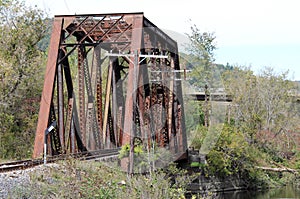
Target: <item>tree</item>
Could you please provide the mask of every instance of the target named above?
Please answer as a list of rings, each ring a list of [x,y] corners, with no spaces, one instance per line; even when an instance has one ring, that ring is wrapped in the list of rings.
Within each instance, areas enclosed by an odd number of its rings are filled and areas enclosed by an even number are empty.
[[[260,106],[260,101],[257,97],[257,86],[256,88],[257,81],[256,77],[253,72],[250,68],[244,67],[235,67],[232,71],[227,71],[223,74],[223,78],[225,85],[226,90],[228,95],[232,96],[232,103],[230,106],[231,112],[231,116],[234,120],[236,125],[238,125],[243,128],[243,132],[246,132],[246,136],[249,142],[253,142],[254,136],[257,131],[261,128],[261,122],[262,110]]]
[[[2,47],[0,50],[0,113],[0,124],[3,128],[0,129],[1,149],[0,149],[2,157],[21,158],[30,155],[37,116],[39,101],[39,96],[41,92],[42,78],[42,67],[45,62],[45,54],[40,51],[37,47],[38,42],[42,39],[45,33],[46,27],[44,22],[45,18],[44,12],[36,8],[26,7],[24,3],[17,0],[4,0],[0,2],[0,42]]]
[[[191,33],[188,37],[190,41],[190,45],[186,48],[190,52],[190,56],[188,58],[192,63],[192,68],[190,84],[194,86],[198,90],[203,89],[205,93],[205,102],[203,106],[204,118],[204,122],[206,127],[208,126],[209,120],[208,121],[209,116],[210,106],[208,102],[208,96],[211,89],[217,85],[212,84],[217,82],[214,79],[213,71],[217,68],[213,65],[214,59],[214,51],[216,48],[215,41],[215,37],[213,33],[204,32],[200,32],[196,25],[191,26]]]
[[[276,132],[280,131],[281,127],[287,125],[279,125],[283,121],[288,122],[286,119],[290,120],[290,118],[286,117],[290,111],[290,105],[291,101],[290,92],[293,88],[293,84],[287,80],[287,72],[279,75],[274,74],[274,70],[271,68],[266,68],[262,73],[262,74],[258,76],[258,94],[264,107],[265,113],[265,117],[263,122],[267,131],[272,131]],[[273,125],[276,123],[278,125]],[[286,113],[287,115],[283,115]]]
[[[225,124],[221,130],[221,134],[216,144],[212,150],[208,153],[207,157],[207,161],[209,165],[210,171],[212,175],[218,174],[219,176],[224,177],[230,175],[235,175],[239,173],[241,174],[253,161],[249,153],[249,144],[245,140],[243,133],[241,132],[235,127],[229,124]]]
[[[191,75],[192,79],[190,83],[195,86],[203,89],[206,84],[211,88],[213,87],[212,82],[213,84],[213,71],[216,69],[213,63],[215,61],[214,54],[214,50],[216,50],[215,36],[214,33],[204,32],[200,32],[196,25],[192,25],[191,28],[191,34],[187,35],[190,41],[189,46],[188,44],[187,49],[190,54],[187,58],[192,65],[192,73]]]
[[[234,117],[235,123],[246,136],[249,143],[256,144],[261,147],[268,150],[280,152],[295,149],[296,143],[293,143],[292,136],[296,130],[299,122],[298,110],[294,107],[297,105],[293,102],[293,93],[295,85],[287,79],[287,72],[280,74],[276,74],[272,68],[265,68],[259,75],[255,76],[252,71],[248,68],[235,67],[233,71],[227,71],[224,75],[224,79],[226,83],[226,89],[232,96],[233,104],[232,117]]]

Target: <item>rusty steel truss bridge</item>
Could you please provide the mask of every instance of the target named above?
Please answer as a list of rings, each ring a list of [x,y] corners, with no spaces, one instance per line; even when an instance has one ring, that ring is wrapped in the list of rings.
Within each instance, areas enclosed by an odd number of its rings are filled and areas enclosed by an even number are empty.
[[[143,13],[115,13],[113,14],[76,15],[57,16],[54,17],[43,89],[41,99],[39,115],[34,146],[33,158],[37,158],[43,155],[44,149],[44,140],[46,140],[46,152],[51,155],[64,154],[103,149],[117,148],[127,144],[133,148],[136,144],[137,140],[146,147],[154,145],[170,150],[175,160],[185,154],[187,148],[182,91],[181,78],[177,43],[165,33],[144,17]],[[50,134],[45,134],[45,130],[55,120],[57,124]]]

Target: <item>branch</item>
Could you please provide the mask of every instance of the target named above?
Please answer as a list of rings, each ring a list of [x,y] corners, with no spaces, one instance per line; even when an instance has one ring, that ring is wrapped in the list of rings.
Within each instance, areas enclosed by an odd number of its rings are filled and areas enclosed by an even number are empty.
[[[278,168],[264,167],[256,166],[257,169],[259,169],[267,171],[282,172],[289,172],[294,174],[298,174],[298,171],[294,169],[284,167],[282,168]]]

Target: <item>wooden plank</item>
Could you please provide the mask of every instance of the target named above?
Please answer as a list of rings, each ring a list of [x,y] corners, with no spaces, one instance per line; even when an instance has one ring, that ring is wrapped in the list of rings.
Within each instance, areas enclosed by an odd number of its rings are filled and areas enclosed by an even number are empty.
[[[106,140],[107,139],[106,136],[107,129],[108,115],[110,99],[111,87],[112,76],[113,64],[112,60],[110,60],[110,64],[108,69],[108,73],[106,86],[106,90],[105,107],[104,111],[103,128],[103,136],[102,134],[103,139],[103,143],[104,149],[107,143]]]

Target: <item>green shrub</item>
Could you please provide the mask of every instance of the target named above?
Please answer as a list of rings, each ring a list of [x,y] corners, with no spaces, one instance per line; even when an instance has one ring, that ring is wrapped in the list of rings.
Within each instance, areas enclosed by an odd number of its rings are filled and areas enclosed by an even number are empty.
[[[190,167],[200,167],[200,163],[198,162],[192,162],[190,165]]]

